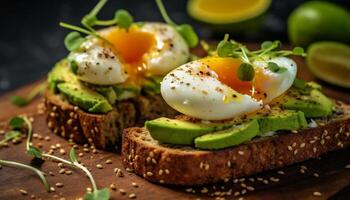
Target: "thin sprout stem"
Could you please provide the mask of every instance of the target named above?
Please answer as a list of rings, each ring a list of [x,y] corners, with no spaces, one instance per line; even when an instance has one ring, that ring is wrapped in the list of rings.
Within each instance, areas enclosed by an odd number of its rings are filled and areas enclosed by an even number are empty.
[[[99,20],[95,21],[95,25],[104,26],[110,26],[116,24],[116,22],[113,18],[112,20]]]
[[[93,33],[87,30],[74,25],[72,25],[62,22],[61,22],[58,24],[62,27],[76,31],[89,35],[93,35]]]
[[[84,171],[90,180],[91,183],[93,188],[93,191],[97,191],[98,190],[97,187],[96,183],[92,175],[88,169],[82,165],[76,162],[72,163],[77,167]]]
[[[12,161],[2,160],[0,160],[0,164],[12,167],[22,168],[34,171],[39,177],[43,183],[47,192],[50,192],[50,186],[45,177],[42,171],[39,170],[31,166],[16,162]]]
[[[97,15],[102,8],[107,2],[107,0],[100,0],[96,6],[94,7],[90,13],[90,15],[95,16]]]
[[[249,63],[250,62],[248,57],[247,56],[243,47],[241,46],[240,48],[243,55],[243,60],[244,58],[245,62]]]
[[[176,25],[171,19],[168,15],[166,10],[162,2],[162,0],[155,0],[159,10],[163,18],[167,24],[174,26],[176,26]]]
[[[32,133],[33,133],[32,129],[32,125],[28,118],[25,116],[23,116],[22,119],[24,120],[28,127],[28,132],[26,146],[26,150],[28,151],[30,149],[32,137]]]
[[[47,154],[42,154],[43,157],[47,157],[52,159],[63,163],[73,167],[78,168],[84,171],[85,173],[88,177],[92,185],[93,189],[93,191],[98,191],[96,183],[92,175],[88,169],[82,165],[77,162],[71,162],[61,158],[57,157],[53,155]]]
[[[227,32],[224,36],[224,41],[228,41],[229,37],[229,34]]]

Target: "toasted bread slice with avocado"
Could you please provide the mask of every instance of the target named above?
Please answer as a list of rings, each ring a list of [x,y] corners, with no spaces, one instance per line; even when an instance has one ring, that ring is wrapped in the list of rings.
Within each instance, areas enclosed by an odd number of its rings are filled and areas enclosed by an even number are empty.
[[[164,116],[171,117],[175,116],[177,112],[168,106],[164,101],[160,95],[155,94],[143,95],[139,95],[132,98],[120,101],[113,105],[112,110],[104,114],[96,113],[90,113],[70,103],[64,95],[60,94],[55,94],[48,89],[45,94],[45,100],[47,120],[47,125],[54,133],[66,138],[81,143],[86,143],[88,142],[98,148],[103,149],[112,148],[120,142],[121,134],[124,128],[143,125],[144,121]]]
[[[295,163],[318,157],[325,153],[350,146],[350,106],[340,102],[337,102],[336,108],[342,112],[333,114],[327,118],[321,118],[316,121],[317,127],[314,123],[308,128],[304,128],[297,131],[282,131],[272,136],[256,137],[250,141],[239,145],[219,150],[201,150],[188,146],[169,145],[160,143],[152,138],[149,132],[146,128],[139,128],[135,127],[124,130],[121,155],[124,166],[133,170],[137,174],[150,181],[155,182],[174,185],[198,185],[221,181],[226,181],[232,178],[236,178],[250,175],[264,171],[278,168]]]

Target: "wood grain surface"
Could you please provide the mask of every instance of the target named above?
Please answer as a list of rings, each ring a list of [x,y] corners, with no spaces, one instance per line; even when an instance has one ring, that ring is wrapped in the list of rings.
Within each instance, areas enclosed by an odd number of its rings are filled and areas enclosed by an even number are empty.
[[[344,167],[350,164],[350,149],[330,153],[321,158],[312,160],[275,171],[271,171],[238,180],[231,180],[227,183],[219,183],[212,185],[183,188],[159,185],[147,182],[140,177],[128,172],[122,167],[119,155],[115,153],[98,151],[99,153],[85,152],[83,146],[79,146],[76,152],[84,154],[79,159],[91,170],[100,188],[115,184],[117,190],[111,190],[112,199],[129,199],[129,195],[135,194],[137,199],[162,199],[166,200],[175,199],[213,199],[220,197],[227,199],[238,199],[242,197],[249,200],[264,199],[350,199],[350,170]],[[65,169],[74,172],[70,175],[59,174],[60,169],[55,162],[47,161],[39,166],[47,175],[50,171],[53,175],[46,176],[51,185],[55,187],[56,191],[51,193],[47,193],[37,176],[32,172],[4,166],[0,169],[0,200],[25,199],[58,199],[76,199],[82,197],[87,187],[91,187],[89,181],[81,171],[65,167]],[[37,107],[42,101],[41,97],[37,98],[34,102],[24,108],[17,108],[9,103],[9,97],[14,94],[25,95],[35,83],[0,97],[0,120],[2,124],[0,130],[4,129],[4,125],[9,118],[18,114],[26,114],[34,117],[34,132],[40,136],[33,139],[33,144],[42,146],[43,150],[48,151],[52,145],[62,146],[56,150],[54,154],[63,157],[68,157],[60,153],[59,149],[64,149],[67,153],[71,147],[68,142],[50,132],[47,127],[44,116],[37,113]],[[11,144],[7,147],[0,148],[0,158],[17,161],[28,164],[32,162],[31,157],[25,154],[24,147],[24,141],[20,144]],[[331,97],[350,103],[350,94],[349,90],[335,87],[321,82],[324,87],[324,92]],[[299,68],[299,76],[307,80],[316,80],[307,70],[301,58],[297,60]],[[119,178],[114,172],[114,168],[120,168],[124,176]],[[25,189],[29,193],[22,196],[20,189]],[[60,189],[54,185],[59,182],[64,184]],[[104,169],[97,169],[96,164],[101,164]],[[313,192],[320,192],[322,196],[315,196]],[[111,160],[112,164],[105,164],[106,160]],[[119,189],[125,190],[125,194],[119,191]],[[44,137],[49,136],[49,140]]]

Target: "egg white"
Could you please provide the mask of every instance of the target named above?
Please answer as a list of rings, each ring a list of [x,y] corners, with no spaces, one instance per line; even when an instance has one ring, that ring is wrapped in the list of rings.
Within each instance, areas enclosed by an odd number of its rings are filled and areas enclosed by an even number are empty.
[[[254,68],[260,68],[264,76],[268,76],[267,82],[262,83],[261,88],[267,95],[266,99],[262,100],[258,100],[249,95],[239,93],[218,80],[218,75],[200,60],[194,61],[183,65],[175,69],[165,76],[161,84],[161,94],[165,101],[173,108],[183,114],[197,118],[207,120],[220,120],[233,118],[240,115],[250,113],[261,109],[264,103],[267,103],[279,96],[290,88],[296,75],[296,65],[294,61],[288,58],[283,57],[272,59],[268,61],[257,61],[253,63]],[[268,62],[273,62],[288,69],[281,73],[275,73],[266,68]],[[231,75],[236,77],[236,74]]]
[[[219,81],[215,72],[207,67],[205,64],[199,61],[193,61],[177,68],[165,76],[161,84],[161,94],[165,101],[174,109],[184,114],[197,118],[207,120],[219,120],[231,118],[242,114],[251,112],[258,109],[262,106],[261,102],[255,100],[248,95],[240,94]],[[231,97],[235,94],[235,98]]]
[[[125,72],[123,64],[112,49],[108,46],[103,43],[98,39],[94,38],[88,38],[81,46],[81,50],[77,52],[72,52],[68,57],[68,59],[74,61],[77,65],[77,69],[76,74],[79,79],[86,82],[94,84],[103,85],[109,85],[121,83],[126,81],[128,76]]]
[[[78,67],[77,72],[77,76],[80,80],[97,85],[110,85],[122,83],[126,81],[128,77],[125,71],[125,63],[123,59],[113,47],[109,46],[99,39],[89,37],[81,46],[79,51],[71,53],[68,58],[75,61]],[[144,54],[142,59],[147,75],[164,75],[171,70],[186,62],[190,55],[188,46],[179,33],[172,27],[163,23],[153,23],[147,22],[140,26],[139,31],[151,33],[155,38],[155,44],[149,51]],[[100,30],[101,33],[105,32],[105,33],[115,27]]]

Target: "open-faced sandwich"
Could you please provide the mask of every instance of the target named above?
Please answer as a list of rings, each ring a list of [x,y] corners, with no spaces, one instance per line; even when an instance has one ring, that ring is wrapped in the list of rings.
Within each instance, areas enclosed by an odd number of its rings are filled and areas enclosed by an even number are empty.
[[[144,127],[129,128],[124,131],[122,145],[122,161],[126,168],[132,169],[135,173],[153,182],[177,185],[195,185],[228,180],[257,173],[266,170],[278,168],[319,156],[327,152],[347,147],[350,143],[350,106],[326,97],[321,90],[321,86],[313,82],[306,82],[296,78],[297,70],[297,64],[287,55],[304,55],[303,50],[297,47],[292,51],[280,50],[280,42],[263,42],[260,50],[250,51],[245,46],[227,38],[218,44],[217,51],[211,56],[187,63],[169,72],[161,82],[161,94],[168,105],[182,114],[174,118],[163,117],[146,122]]]
[[[45,98],[48,127],[55,133],[78,142],[89,142],[98,148],[112,147],[118,143],[120,134],[124,128],[143,124],[146,119],[152,119],[162,116],[173,117],[177,112],[167,105],[160,96],[160,82],[165,74],[177,67],[189,61],[190,55],[189,48],[197,45],[198,39],[191,26],[187,24],[177,25],[169,19],[160,1],[158,1],[158,5],[167,23],[153,22],[134,22],[128,11],[118,9],[113,20],[99,20],[96,16],[106,1],[101,0],[97,6],[87,15],[82,20],[83,28],[64,23],[60,25],[73,31],[65,39],[65,45],[70,52],[68,56],[57,63],[48,76],[49,89],[46,93]],[[108,26],[95,31],[94,26]],[[86,34],[86,37],[81,37],[81,33]]]

